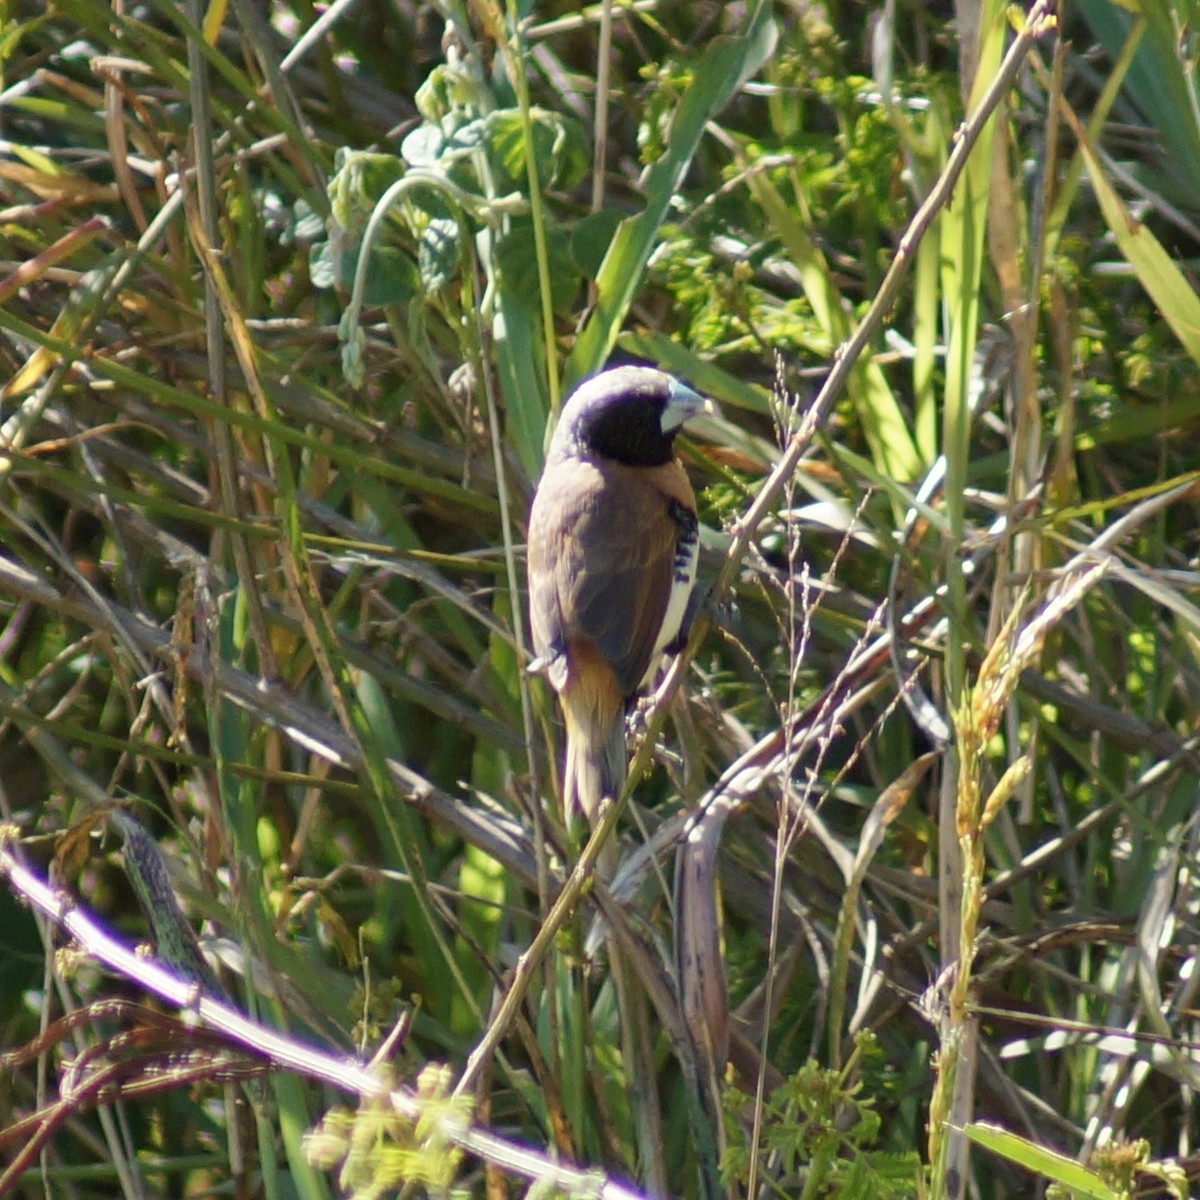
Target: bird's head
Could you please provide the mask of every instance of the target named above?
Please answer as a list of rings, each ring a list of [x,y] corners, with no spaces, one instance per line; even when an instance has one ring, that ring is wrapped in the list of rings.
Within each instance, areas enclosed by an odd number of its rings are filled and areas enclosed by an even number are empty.
[[[573,392],[565,404],[550,447],[550,460],[582,455],[610,458],[629,466],[661,466],[673,457],[673,440],[686,421],[701,414],[715,411],[711,402],[665,373],[648,367],[624,366],[608,369],[586,380]]]

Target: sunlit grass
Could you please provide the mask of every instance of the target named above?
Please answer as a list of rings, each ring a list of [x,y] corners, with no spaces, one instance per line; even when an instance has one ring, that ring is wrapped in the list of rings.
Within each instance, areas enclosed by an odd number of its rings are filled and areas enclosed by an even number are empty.
[[[1193,81],[1170,9],[1094,5],[1042,40],[928,231],[893,302],[793,472],[778,470],[840,343],[865,319],[913,217],[953,153],[964,106],[960,31],[913,10],[864,47],[861,9],[612,10],[606,173],[592,186],[603,9],[537,11],[521,36],[486,6],[449,24],[430,8],[363,1],[289,58],[315,14],[303,5],[214,5],[184,20],[176,6],[62,1],[5,18],[0,204],[0,811],[22,834],[24,855],[125,940],[147,939],[188,978],[192,927],[234,1006],[303,1042],[383,1062],[429,1114],[425,1128],[289,1070],[244,1085],[218,1071],[163,1084],[155,1056],[187,1048],[185,1027],[89,1005],[129,990],[88,963],[57,958],[28,912],[2,894],[0,1126],[9,1161],[64,1091],[68,1057],[146,1084],[146,1094],[81,1089],[19,1170],[25,1195],[70,1185],[78,1196],[188,1194],[228,1187],[313,1197],[407,1180],[499,1194],[512,1163],[444,1150],[461,1117],[536,1150],[535,1179],[554,1156],[674,1195],[916,1195],[918,1171],[939,1196],[967,1171],[986,1200],[1027,1194],[1032,1173],[1117,1194],[1152,1177],[1177,1190],[1194,1148],[1194,734],[1200,698],[1194,284],[1197,196],[1183,149],[1197,141]],[[617,871],[608,889],[585,882],[551,938],[546,924],[582,845],[557,806],[559,735],[553,699],[525,670],[523,528],[551,414],[566,388],[616,355],[652,360],[716,397],[722,411],[681,448],[701,499],[703,583],[724,580],[678,692],[634,721],[662,732],[652,762],[615,826]],[[650,1013],[651,1058],[627,1063],[600,917],[615,932]],[[136,903],[143,880],[113,803],[150,834],[186,924],[155,925]],[[712,1061],[700,1009],[677,983],[717,972],[728,991],[729,1064]],[[980,98],[1011,38],[1009,13],[984,5]],[[662,1161],[638,1134],[656,1097]],[[1109,77],[1091,75],[1093,38],[1113,60]],[[747,525],[766,480],[780,497]]]

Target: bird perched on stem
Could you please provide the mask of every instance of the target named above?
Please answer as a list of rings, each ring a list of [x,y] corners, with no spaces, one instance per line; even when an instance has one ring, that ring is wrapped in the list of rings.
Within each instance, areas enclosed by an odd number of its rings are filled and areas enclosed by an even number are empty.
[[[693,491],[672,444],[685,421],[712,408],[712,403],[661,371],[627,365],[607,370],[582,383],[564,405],[533,502],[528,539],[530,613],[536,659],[531,669],[544,670],[562,705],[567,735],[563,796],[567,816],[579,811],[594,823],[603,799],[618,795],[626,774],[625,715],[640,691],[650,683],[663,654],[682,648],[698,560],[698,525]]]

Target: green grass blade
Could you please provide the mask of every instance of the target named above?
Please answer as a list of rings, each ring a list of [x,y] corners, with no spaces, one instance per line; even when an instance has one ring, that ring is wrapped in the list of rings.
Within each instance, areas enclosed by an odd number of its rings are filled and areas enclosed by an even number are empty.
[[[1120,250],[1193,361],[1200,366],[1200,299],[1186,277],[1150,230],[1133,217],[1111,184],[1097,152],[1081,127],[1077,126],[1076,131],[1090,178],[1103,216]]]
[[[564,391],[600,368],[608,357],[643,280],[646,265],[683,174],[694,157],[708,121],[725,106],[738,87],[761,67],[776,44],[777,30],[770,6],[760,2],[755,7],[742,33],[714,38],[698,61],[672,120],[669,145],[645,175],[644,191],[646,200],[643,210],[620,224],[601,266],[597,282],[597,297],[594,311],[577,340],[567,366]]]
[[[974,1122],[967,1126],[966,1133],[972,1142],[1025,1168],[1070,1189],[1073,1194],[1093,1200],[1121,1200],[1120,1196],[1095,1173],[1074,1160],[993,1124],[985,1122]]]

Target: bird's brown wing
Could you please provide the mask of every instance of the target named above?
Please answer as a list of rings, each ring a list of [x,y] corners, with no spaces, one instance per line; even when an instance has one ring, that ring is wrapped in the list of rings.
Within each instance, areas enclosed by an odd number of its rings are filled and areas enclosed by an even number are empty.
[[[576,459],[552,467],[541,480],[531,517],[529,537],[530,604],[536,654],[547,662],[552,684],[561,691],[566,681],[567,661],[572,644],[590,644],[614,671],[622,697],[633,697],[649,667],[667,609],[678,530],[667,495],[655,484],[655,473],[611,463]]]

